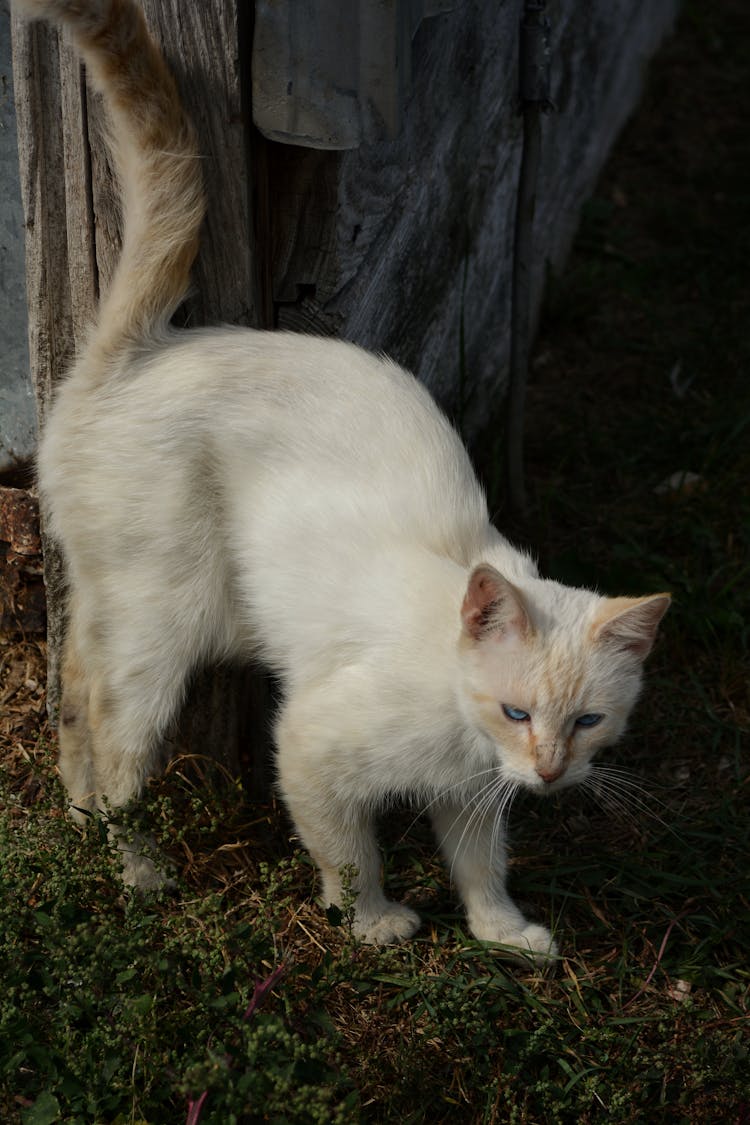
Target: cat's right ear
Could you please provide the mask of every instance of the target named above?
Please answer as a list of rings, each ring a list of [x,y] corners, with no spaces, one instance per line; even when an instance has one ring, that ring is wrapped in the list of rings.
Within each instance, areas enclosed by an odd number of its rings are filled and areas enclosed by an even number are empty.
[[[669,608],[671,595],[665,593],[637,598],[608,598],[604,600],[598,619],[594,622],[593,637],[595,641],[612,645],[621,651],[629,651],[643,661],[651,650],[654,643],[659,622]]]
[[[490,564],[479,564],[471,573],[461,610],[464,634],[476,642],[492,635],[503,640],[514,638],[524,640],[531,634],[531,624],[520,591]]]

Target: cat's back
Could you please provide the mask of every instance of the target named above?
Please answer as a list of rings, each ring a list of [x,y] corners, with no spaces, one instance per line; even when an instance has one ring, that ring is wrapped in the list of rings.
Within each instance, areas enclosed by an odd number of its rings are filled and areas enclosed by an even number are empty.
[[[339,527],[367,525],[373,536],[391,535],[409,539],[464,562],[472,556],[487,527],[487,505],[462,442],[425,387],[394,362],[344,342],[284,333],[251,333],[233,343],[243,358],[236,366],[230,359],[224,381],[229,390],[226,400],[238,409],[223,411],[218,440],[233,459],[230,472],[242,481],[248,493],[261,492],[272,506],[288,504],[299,520],[323,526],[334,520]]]
[[[118,488],[128,497],[128,508],[172,487],[176,495],[194,493],[202,474],[207,488],[224,492],[235,511],[254,512],[253,527],[266,517],[268,535],[286,519],[324,534],[355,524],[375,536],[412,537],[423,545],[465,562],[474,553],[487,525],[486,503],[461,440],[424,387],[395,363],[341,341],[285,333],[221,328],[170,333],[162,342],[131,357],[113,380],[81,395],[74,378],[61,392],[46,431],[40,462],[43,488],[65,495],[65,505],[102,502],[109,524]]]

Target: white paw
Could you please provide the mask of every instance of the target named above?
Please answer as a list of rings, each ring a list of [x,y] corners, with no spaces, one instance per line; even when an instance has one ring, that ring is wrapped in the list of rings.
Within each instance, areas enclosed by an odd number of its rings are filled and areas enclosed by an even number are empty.
[[[527,923],[521,915],[517,913],[517,917],[498,916],[469,919],[469,927],[474,937],[481,941],[487,941],[518,949],[517,959],[528,964],[530,960],[541,966],[554,960],[558,954],[558,947],[549,930],[540,924]],[[509,948],[508,955],[515,956]]]
[[[118,840],[123,882],[126,886],[131,886],[141,891],[152,891],[162,889],[173,889],[176,885],[163,866],[157,863],[148,856],[131,849],[138,846],[137,842],[131,845],[127,844]]]
[[[382,913],[359,920],[355,915],[354,934],[367,944],[381,945],[397,944],[408,940],[415,934],[421,923],[419,915],[408,907],[395,903],[388,903]]]
[[[550,932],[546,927],[536,924],[528,924],[522,930],[508,932],[498,939],[502,944],[518,949],[520,960],[526,961],[530,960],[540,966],[551,963],[558,955],[558,947]]]

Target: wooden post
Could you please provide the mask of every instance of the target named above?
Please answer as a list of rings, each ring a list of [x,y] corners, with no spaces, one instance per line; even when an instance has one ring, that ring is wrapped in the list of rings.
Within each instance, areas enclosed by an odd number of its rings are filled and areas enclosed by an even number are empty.
[[[118,197],[102,136],[102,109],[99,97],[87,89],[77,56],[53,29],[43,24],[28,24],[14,17],[12,30],[22,196],[26,221],[26,269],[31,369],[42,426],[56,384],[70,364],[92,318],[100,290],[105,291],[121,245]],[[249,130],[244,101],[243,61],[250,58],[250,27],[235,0],[209,0],[187,5],[177,0],[143,0],[146,16],[174,72],[185,105],[197,128],[203,153],[208,210],[199,258],[194,269],[195,291],[181,313],[188,325],[223,322],[250,325],[259,323],[250,191]],[[180,725],[178,744],[215,757],[233,770],[239,767],[241,743],[248,734],[248,713],[253,710],[252,778],[260,784],[267,740],[264,708],[265,680],[244,670],[225,667],[199,674]],[[54,715],[59,700],[59,657],[64,629],[65,582],[58,546],[45,535],[45,577],[48,597],[49,705]]]

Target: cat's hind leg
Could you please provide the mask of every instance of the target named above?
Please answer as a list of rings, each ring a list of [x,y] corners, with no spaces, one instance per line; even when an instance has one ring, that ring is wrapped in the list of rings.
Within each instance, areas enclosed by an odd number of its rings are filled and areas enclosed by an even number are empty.
[[[58,729],[59,752],[58,763],[59,772],[69,798],[69,812],[78,823],[85,824],[96,807],[96,777],[94,768],[89,720],[90,681],[86,671],[83,640],[75,604],[73,599],[63,655],[61,682],[61,699]]]
[[[84,622],[74,595],[71,602],[62,669],[62,693],[58,729],[59,751],[58,768],[69,799],[69,812],[79,824],[86,826],[95,814],[108,815],[140,795],[146,778],[153,768],[155,738],[152,719],[148,715],[148,706],[135,709],[127,703],[134,691],[112,686],[116,677],[106,674],[106,660],[98,649],[95,638],[103,631],[100,623]],[[144,887],[155,887],[166,878],[150,857],[144,854],[145,844],[143,840],[130,839],[110,820],[109,835],[118,844],[125,883]],[[143,701],[143,690],[136,692]]]
[[[167,875],[148,841],[128,835],[118,823],[118,811],[141,796],[147,780],[161,765],[164,734],[181,704],[195,655],[185,634],[175,629],[168,615],[171,603],[167,597],[116,604],[100,596],[88,595],[88,616],[73,614],[66,668],[63,706],[61,714],[61,772],[73,804],[86,797],[86,808],[106,816],[110,835],[119,848],[124,883],[146,888],[164,884]],[[82,722],[85,701],[85,735]],[[78,651],[85,642],[85,654]]]
[[[298,708],[287,707],[277,724],[278,776],[280,788],[300,838],[318,867],[322,881],[322,906],[353,907],[353,933],[369,944],[396,944],[412,938],[420,924],[419,916],[407,906],[390,900],[384,894],[381,881],[381,859],[375,836],[372,813],[364,802],[355,803],[336,792],[336,767],[320,726],[311,715],[304,716]]]
[[[143,663],[137,668],[109,675],[103,670],[94,677],[91,687],[89,710],[93,766],[96,784],[96,805],[107,817],[110,836],[118,845],[124,883],[143,889],[153,889],[169,882],[163,861],[155,856],[155,846],[150,839],[124,831],[116,814],[141,796],[148,778],[156,772],[162,755],[162,738],[167,721],[176,711],[182,699],[187,669],[171,667],[167,678],[164,668]]]

